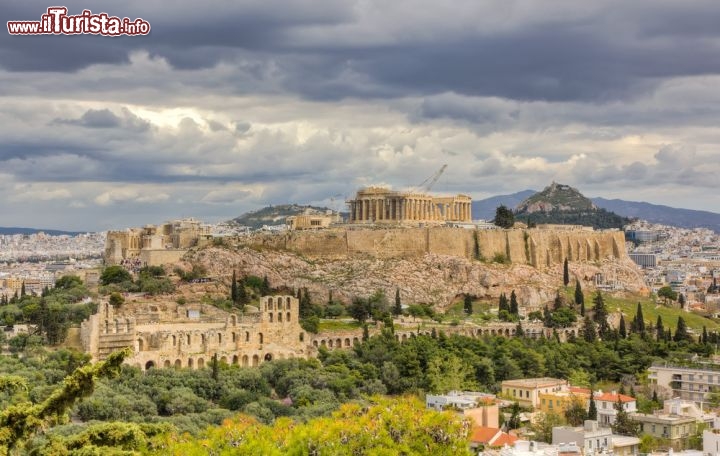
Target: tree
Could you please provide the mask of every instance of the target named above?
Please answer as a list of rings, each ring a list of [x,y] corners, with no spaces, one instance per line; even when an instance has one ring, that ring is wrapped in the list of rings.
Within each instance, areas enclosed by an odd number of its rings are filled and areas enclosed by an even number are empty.
[[[592,388],[591,390],[591,394],[589,407],[588,412],[588,420],[597,420],[597,408],[594,397],[592,393]]]
[[[242,277],[237,283],[237,303],[241,309],[249,302],[249,297],[245,288],[245,281]]]
[[[685,308],[686,300],[684,294],[680,293],[678,296],[678,303],[681,309],[683,309]]]
[[[617,411],[614,422],[611,426],[613,433],[628,436],[638,436],[640,431],[640,423],[630,418],[626,410],[620,397],[618,397],[618,401],[614,406],[616,411]]]
[[[23,281],[21,285],[20,296],[22,298],[24,298],[26,295],[26,288],[25,281]]]
[[[609,325],[607,321],[608,313],[607,309],[605,305],[603,297],[599,289],[596,294],[593,298],[593,318],[594,322],[598,325],[598,330],[599,334],[603,339],[607,338],[610,331]]]
[[[471,315],[473,312],[472,302],[472,298],[469,294],[465,294],[464,299],[464,311],[467,315]]]
[[[55,289],[62,289],[67,290],[78,286],[82,286],[82,280],[78,276],[72,275],[64,275],[58,279],[55,283]]]
[[[239,293],[237,281],[236,272],[237,271],[233,270],[231,286],[231,294],[230,298],[234,304],[238,304],[239,302]]]
[[[519,307],[515,290],[512,290],[510,298],[510,306],[509,311],[510,313],[515,315],[519,315]]]
[[[678,294],[669,286],[663,286],[658,290],[657,295],[662,298],[665,305],[667,305],[669,301],[674,301],[678,299]]]
[[[580,279],[576,279],[576,283],[574,295],[574,300],[576,305],[581,306],[582,311],[580,315],[584,316],[584,296],[579,280]]]
[[[512,211],[505,206],[501,205],[496,208],[496,213],[495,217],[493,221],[495,225],[504,228],[508,229],[513,227],[514,223],[514,215]]]
[[[562,424],[562,417],[556,413],[551,412],[547,413],[539,412],[541,413],[536,414],[530,426],[530,428],[534,433],[538,441],[549,443],[552,443],[552,431],[553,427],[560,426]]]
[[[110,354],[106,360],[95,364],[79,367],[65,379],[61,387],[53,391],[43,402],[34,405],[28,402],[20,403],[5,408],[0,414],[0,451],[5,455],[15,448],[18,443],[35,433],[38,429],[42,429],[64,416],[78,399],[91,395],[95,388],[96,379],[102,377],[113,377],[119,375],[121,363],[131,354],[130,349],[125,349]]]
[[[499,311],[503,311],[504,310],[508,312],[510,311],[510,308],[507,297],[506,297],[505,293],[501,293],[499,299]]]
[[[595,342],[597,338],[597,334],[594,321],[590,319],[587,315],[584,320],[584,323],[582,331],[583,333],[583,337],[585,341],[591,343]]]
[[[298,290],[299,302],[299,315],[301,319],[309,317],[312,313],[312,305],[307,288]]]
[[[467,363],[456,356],[451,356],[446,359],[438,356],[431,359],[428,364],[428,368],[427,376],[431,392],[445,394],[451,391],[475,390],[478,386],[473,378],[473,369]]]
[[[348,313],[356,320],[361,323],[363,323],[371,317],[371,313],[370,304],[368,300],[360,297],[354,297],[348,309]]]
[[[703,326],[703,330],[701,338],[701,343],[703,344],[707,344],[708,342],[708,335],[707,331],[706,326]]]
[[[511,415],[509,419],[506,423],[508,430],[518,429],[521,425],[520,414],[520,406],[518,402],[514,402],[511,406],[510,411],[511,411]]]
[[[565,258],[563,266],[563,280],[564,286],[568,287],[569,281],[569,269],[568,260],[569,259]]]
[[[588,413],[585,409],[585,407],[582,400],[575,399],[571,402],[570,406],[566,408],[564,415],[569,425],[574,426],[581,426],[588,417]]]
[[[100,277],[101,285],[108,285],[113,283],[118,284],[123,282],[132,281],[132,277],[128,271],[121,266],[117,265],[112,265],[114,266],[109,266],[104,269]]]
[[[397,316],[401,315],[402,313],[402,307],[399,288],[396,288],[395,301],[395,303],[393,309],[393,314]]]
[[[523,330],[521,322],[518,321],[516,328],[515,335],[517,337],[524,337],[524,330]]]
[[[687,326],[683,317],[679,315],[675,334],[673,340],[676,342],[681,342],[685,341],[692,342],[692,338],[688,331]]]
[[[562,307],[563,303],[562,299],[559,292],[560,291],[556,292],[556,296],[554,300],[553,306],[553,310],[556,311],[560,309]]]
[[[623,339],[627,338],[627,334],[625,322],[624,317],[625,316],[621,314],[621,316],[619,324],[619,336]]]
[[[111,293],[108,300],[109,304],[116,308],[121,306],[125,301],[124,297],[118,292],[114,292],[112,293]]]
[[[643,314],[642,310],[642,306],[639,301],[637,304],[636,314],[631,323],[631,332],[639,334],[643,334],[645,331],[645,323]]]
[[[656,339],[658,342],[662,341],[666,338],[665,337],[662,319],[660,315],[659,314],[656,323]]]
[[[265,296],[269,294],[271,290],[269,283],[269,281],[267,276],[266,274],[263,278],[262,284],[260,288],[260,292],[261,296]]]

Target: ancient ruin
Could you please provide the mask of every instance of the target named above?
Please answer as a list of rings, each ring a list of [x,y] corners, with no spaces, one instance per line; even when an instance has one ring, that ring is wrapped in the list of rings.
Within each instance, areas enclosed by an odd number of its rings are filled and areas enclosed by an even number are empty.
[[[471,200],[469,196],[461,194],[447,197],[433,196],[425,193],[393,191],[387,188],[379,187],[368,187],[358,191],[354,199],[347,201],[350,211],[349,223],[378,223],[382,224],[395,223],[415,225],[420,224],[439,224],[447,222],[459,222],[468,223],[472,221]]]
[[[93,356],[93,360],[102,360],[113,351],[125,347],[131,347],[134,355],[125,361],[142,369],[157,367],[179,367],[202,368],[216,355],[219,361],[242,366],[256,366],[263,361],[308,356],[309,341],[299,324],[298,313],[298,300],[290,296],[267,296],[261,298],[259,310],[248,306],[245,314],[230,313],[207,305],[181,305],[173,302],[161,303],[126,304],[117,309],[104,302],[96,312],[81,324],[81,339],[84,350]]]
[[[131,261],[137,261],[144,265],[158,265],[175,262],[181,259],[188,249],[202,244],[211,240],[210,227],[194,219],[184,219],[167,222],[161,225],[147,225],[141,228],[131,228],[119,231],[109,231],[107,235],[104,254],[105,263],[109,265],[120,264]]]

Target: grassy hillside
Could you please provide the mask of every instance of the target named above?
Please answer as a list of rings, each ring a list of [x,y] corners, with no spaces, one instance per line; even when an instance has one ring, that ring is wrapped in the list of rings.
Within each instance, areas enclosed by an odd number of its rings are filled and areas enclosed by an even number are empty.
[[[667,307],[660,303],[654,303],[651,299],[645,298],[625,298],[613,297],[609,295],[604,295],[606,304],[610,312],[616,312],[618,308],[624,313],[627,324],[635,316],[637,305],[637,301],[641,303],[644,318],[646,325],[650,324],[655,325],[659,314],[662,319],[664,327],[675,330],[679,316],[683,317],[689,328],[693,329],[696,334],[700,334],[704,325],[708,331],[716,331],[720,330],[720,324],[715,320],[710,319],[694,313],[684,311],[676,307]],[[589,301],[586,296],[586,303]]]

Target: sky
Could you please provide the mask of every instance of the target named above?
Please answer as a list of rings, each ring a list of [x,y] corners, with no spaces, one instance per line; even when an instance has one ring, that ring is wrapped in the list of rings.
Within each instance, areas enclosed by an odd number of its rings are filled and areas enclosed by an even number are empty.
[[[720,212],[720,1],[604,0],[600,2],[487,0],[358,0],[122,1],[69,1],[63,3],[72,15],[87,10],[149,21],[152,31],[146,36],[107,37],[90,35],[20,36],[0,34],[0,225],[79,230],[118,229],[192,216],[215,223],[273,203],[324,204],[337,209],[362,186],[385,185],[398,189],[415,188],[445,164],[449,165],[432,192],[469,194],[475,199],[544,187],[555,181],[577,187],[583,194]],[[39,20],[51,3],[9,0],[0,3],[2,20]]]

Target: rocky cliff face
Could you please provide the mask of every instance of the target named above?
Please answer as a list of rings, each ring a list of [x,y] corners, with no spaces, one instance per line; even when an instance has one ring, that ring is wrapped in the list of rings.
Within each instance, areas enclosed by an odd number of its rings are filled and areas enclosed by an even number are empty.
[[[509,294],[514,288],[521,304],[532,310],[541,307],[553,299],[558,288],[562,286],[562,263],[541,269],[525,264],[506,265],[476,261],[461,257],[428,253],[412,258],[375,258],[347,256],[343,258],[309,258],[300,254],[274,248],[263,248],[256,246],[235,245],[222,247],[212,247],[190,252],[186,259],[186,267],[191,262],[202,263],[207,269],[209,275],[229,280],[234,269],[241,275],[267,276],[272,287],[288,286],[292,288],[307,287],[316,302],[325,302],[331,289],[334,298],[348,302],[355,296],[365,297],[382,289],[391,301],[398,287],[404,304],[428,303],[445,310],[459,295],[466,293],[495,300],[503,292]],[[596,273],[602,273],[606,279],[615,281],[625,289],[636,292],[643,289],[643,282],[634,264],[626,260],[608,258],[592,262],[570,261],[571,282],[580,280],[589,302],[589,294]]]

